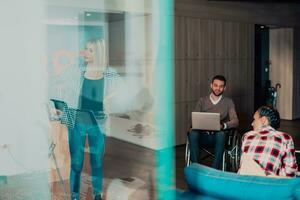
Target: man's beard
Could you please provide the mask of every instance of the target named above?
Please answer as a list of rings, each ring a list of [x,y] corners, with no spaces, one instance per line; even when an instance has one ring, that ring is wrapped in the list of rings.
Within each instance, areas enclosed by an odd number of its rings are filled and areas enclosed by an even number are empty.
[[[213,89],[212,91],[215,96],[220,96],[224,93],[222,92],[221,92],[218,94],[215,93]]]

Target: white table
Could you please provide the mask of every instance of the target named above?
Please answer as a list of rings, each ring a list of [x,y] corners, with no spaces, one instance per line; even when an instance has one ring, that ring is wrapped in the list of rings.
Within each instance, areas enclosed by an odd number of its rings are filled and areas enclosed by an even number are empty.
[[[131,143],[148,148],[153,150],[157,150],[162,149],[157,140],[158,138],[158,133],[157,128],[153,125],[147,123],[116,117],[110,117],[107,132],[107,136],[109,136]]]

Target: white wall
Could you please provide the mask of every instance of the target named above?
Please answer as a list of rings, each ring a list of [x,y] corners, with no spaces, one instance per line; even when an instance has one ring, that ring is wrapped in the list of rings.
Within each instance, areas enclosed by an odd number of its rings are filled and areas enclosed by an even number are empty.
[[[10,175],[23,173],[48,168],[48,122],[46,110],[47,88],[47,78],[45,61],[43,62],[44,45],[42,20],[44,12],[42,3],[36,0],[26,1],[6,0],[1,2],[0,10],[1,28],[0,48],[1,60],[0,87],[0,108],[1,112],[0,119],[1,123],[0,134],[0,175]]]

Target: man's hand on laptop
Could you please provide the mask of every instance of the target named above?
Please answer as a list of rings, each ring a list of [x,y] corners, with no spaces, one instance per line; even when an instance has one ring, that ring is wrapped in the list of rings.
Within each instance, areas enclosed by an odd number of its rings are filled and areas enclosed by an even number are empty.
[[[221,131],[222,130],[227,128],[226,124],[225,123],[221,123],[220,126]]]
[[[220,123],[220,129],[221,131],[224,127],[223,123]]]

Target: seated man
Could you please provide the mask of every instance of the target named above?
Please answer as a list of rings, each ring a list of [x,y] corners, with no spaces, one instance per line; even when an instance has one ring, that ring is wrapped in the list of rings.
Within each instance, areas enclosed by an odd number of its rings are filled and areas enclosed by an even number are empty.
[[[216,75],[212,80],[210,86],[212,91],[210,95],[200,98],[197,103],[196,107],[194,111],[197,112],[205,112],[220,113],[220,123],[221,131],[214,132],[210,132],[197,130],[191,130],[189,136],[188,135],[190,146],[191,158],[191,162],[195,163],[199,163],[200,159],[200,147],[204,147],[208,145],[215,145],[215,158],[213,162],[212,167],[216,169],[221,169],[226,137],[224,130],[235,127],[237,127],[239,123],[235,109],[233,101],[229,98],[223,96],[223,92],[225,91],[226,87],[226,80],[224,76],[220,75]]]
[[[280,125],[280,117],[278,111],[272,108],[266,106],[262,106],[254,113],[252,125],[253,131],[245,133],[242,139],[242,155],[246,155],[251,158],[257,163],[258,163],[267,175],[271,175],[284,176],[292,177],[296,175],[297,171],[297,164],[296,162],[294,145],[292,137],[286,133],[281,132],[276,130]]]

